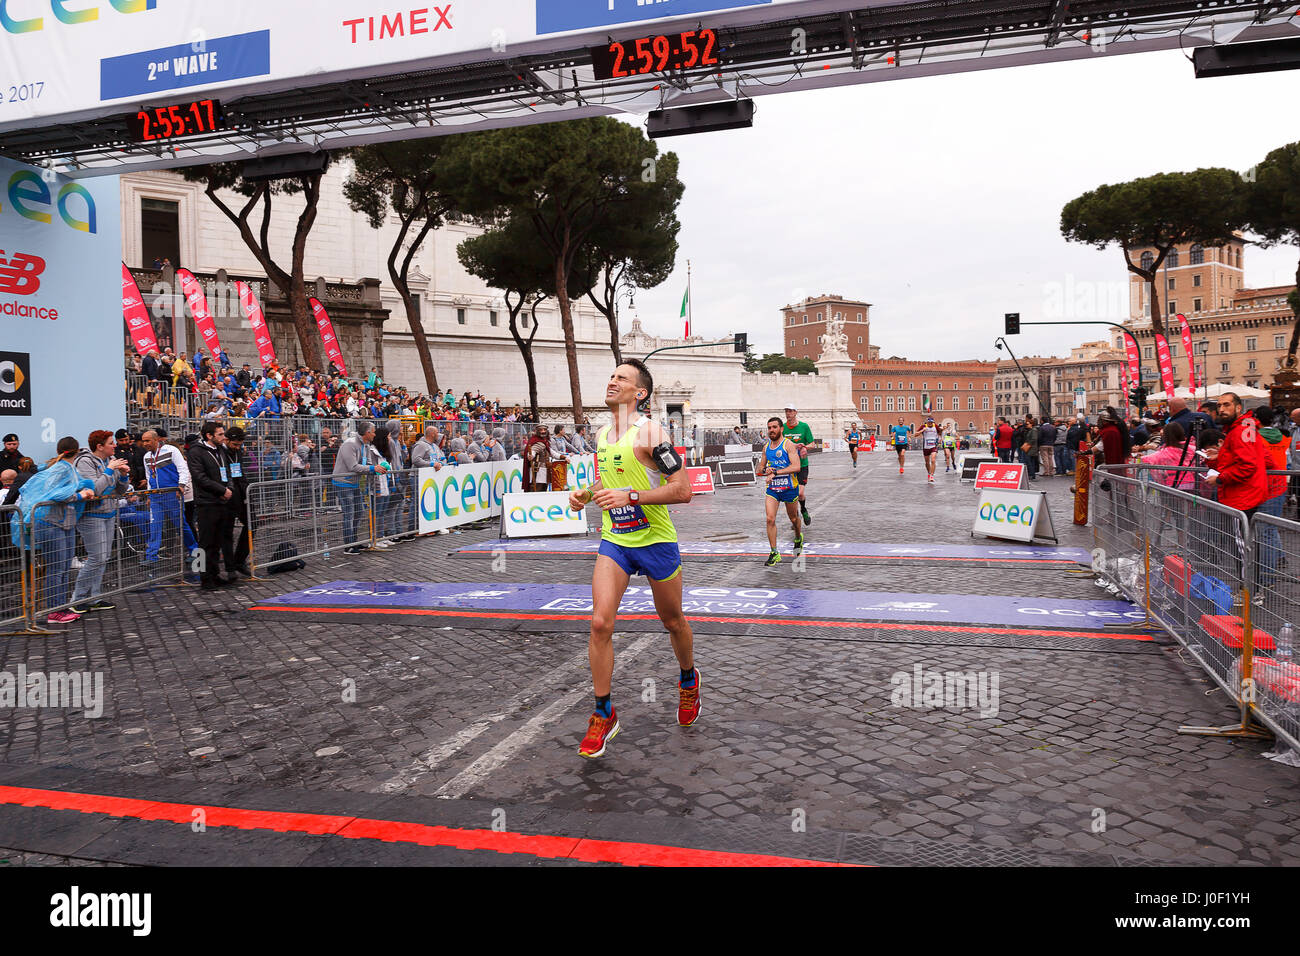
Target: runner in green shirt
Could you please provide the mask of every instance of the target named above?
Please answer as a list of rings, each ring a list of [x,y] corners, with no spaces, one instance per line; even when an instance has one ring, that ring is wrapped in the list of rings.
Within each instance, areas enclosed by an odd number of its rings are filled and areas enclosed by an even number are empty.
[[[804,525],[811,525],[811,519],[806,506],[806,490],[809,469],[808,464],[807,447],[814,439],[811,430],[807,424],[799,421],[796,408],[791,404],[785,406],[786,423],[783,429],[783,435],[794,440],[798,449],[800,461],[800,469],[798,473],[799,497],[799,505]]]

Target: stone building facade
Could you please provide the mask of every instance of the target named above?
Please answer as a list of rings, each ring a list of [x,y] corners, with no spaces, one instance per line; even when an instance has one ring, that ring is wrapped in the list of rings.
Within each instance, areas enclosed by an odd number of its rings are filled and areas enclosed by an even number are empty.
[[[1009,358],[996,362],[994,386],[994,416],[1016,421],[1030,414],[1040,419],[1051,410],[1052,370],[1061,360],[1055,357],[1033,356],[1018,357],[1018,364]]]
[[[953,362],[888,359],[875,361],[854,369],[854,398],[862,423],[869,433],[881,434],[902,416],[905,424],[918,426],[931,414],[940,425],[951,425],[962,434],[987,432],[993,422],[995,363],[974,360]]]
[[[1184,313],[1190,328],[1198,382],[1248,385],[1263,388],[1271,382],[1285,356],[1295,318],[1286,300],[1294,286],[1247,287],[1244,282],[1245,242],[1238,239],[1218,249],[1197,244],[1180,244],[1161,267],[1158,286],[1177,387],[1186,387],[1191,379],[1191,363],[1182,339],[1177,314]],[[1150,313],[1149,294],[1146,285],[1135,276],[1131,277],[1131,316],[1125,324],[1139,341],[1143,381],[1152,392],[1162,389]],[[1117,331],[1111,338],[1116,348],[1123,349],[1122,336]],[[1138,250],[1138,259],[1153,256],[1154,250]]]
[[[1079,410],[1091,418],[1108,405],[1123,411],[1126,397],[1122,389],[1122,370],[1127,357],[1122,349],[1116,350],[1106,341],[1085,342],[1072,350],[1069,357],[1057,361],[1050,366],[1050,392],[1051,416],[1061,418],[1072,418]],[[1081,388],[1082,408],[1076,402],[1076,395]]]

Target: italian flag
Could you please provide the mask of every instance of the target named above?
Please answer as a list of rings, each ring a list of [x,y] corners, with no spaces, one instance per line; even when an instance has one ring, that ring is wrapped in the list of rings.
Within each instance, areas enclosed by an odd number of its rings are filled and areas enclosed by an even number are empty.
[[[689,301],[689,285],[684,295],[681,310],[681,317],[684,322],[684,337],[689,338],[690,334]]]

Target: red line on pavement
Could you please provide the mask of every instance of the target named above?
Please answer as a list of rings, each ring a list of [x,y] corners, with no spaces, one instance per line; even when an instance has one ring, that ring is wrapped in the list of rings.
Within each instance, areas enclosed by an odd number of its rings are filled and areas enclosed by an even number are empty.
[[[785,619],[768,617],[712,616],[689,614],[688,619],[693,622],[712,622],[746,624],[766,624],[835,628],[866,628],[882,630],[928,631],[950,633],[1026,636],[1075,637],[1145,641],[1153,641],[1153,636],[1143,633],[1075,631],[1056,629],[1001,628],[902,622],[860,622],[813,619]],[[466,618],[561,621],[590,621],[590,614],[562,614],[519,611],[499,612],[451,609],[287,606],[283,605],[254,605],[248,610],[296,613],[350,614],[372,614]],[[651,614],[619,614],[621,620],[659,620],[658,616]]]
[[[204,826],[256,829],[420,845],[570,859],[596,863],[609,862],[625,865],[677,866],[846,866],[853,865],[760,854],[737,853],[663,845],[471,829],[347,816],[277,811],[261,811],[197,804],[174,803],[23,787],[0,786],[0,803],[190,825],[196,819],[195,810],[202,810]]]

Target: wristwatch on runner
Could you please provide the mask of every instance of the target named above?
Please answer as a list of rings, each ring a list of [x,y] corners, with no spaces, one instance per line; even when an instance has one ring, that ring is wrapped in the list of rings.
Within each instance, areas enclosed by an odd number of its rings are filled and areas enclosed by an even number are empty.
[[[637,491],[633,490],[629,492],[629,500],[631,504],[637,504],[639,501],[639,495]]]

